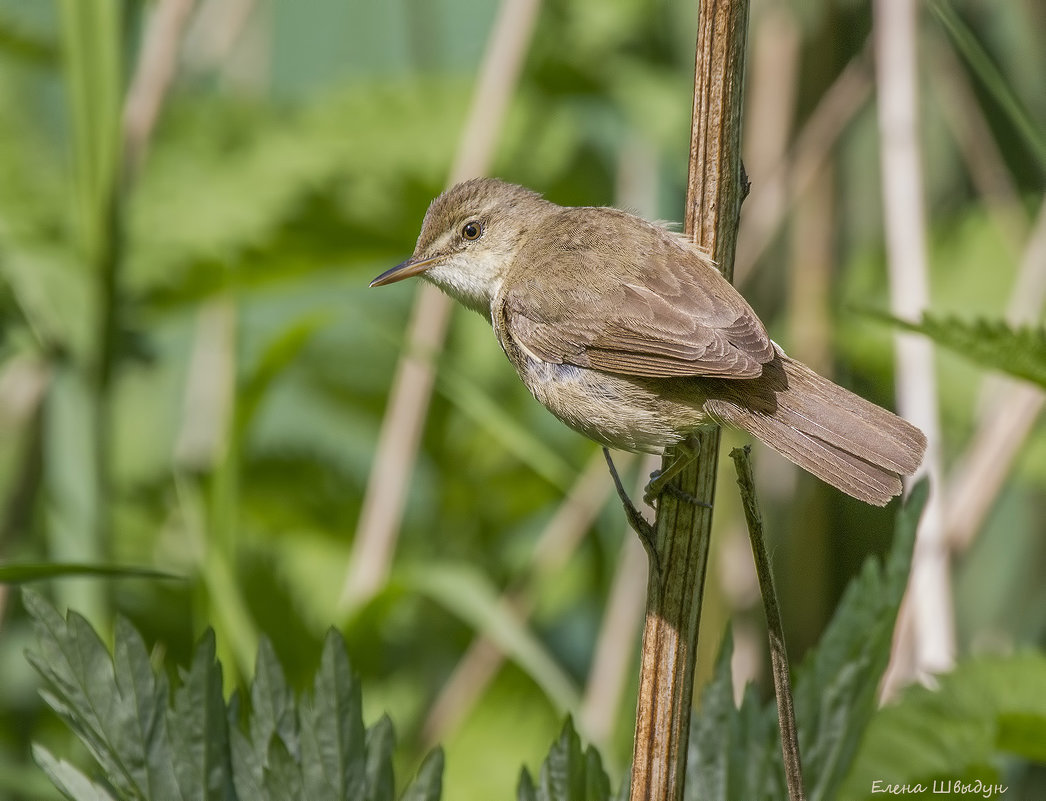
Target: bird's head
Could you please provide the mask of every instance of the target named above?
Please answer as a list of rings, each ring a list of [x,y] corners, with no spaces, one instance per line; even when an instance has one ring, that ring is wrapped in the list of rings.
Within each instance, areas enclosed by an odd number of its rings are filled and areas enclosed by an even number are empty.
[[[494,179],[481,178],[459,183],[439,196],[430,204],[412,257],[374,279],[369,286],[381,286],[419,275],[437,286],[467,307],[485,314],[489,313],[491,300],[496,294],[517,254],[536,224],[557,207],[526,188]]]

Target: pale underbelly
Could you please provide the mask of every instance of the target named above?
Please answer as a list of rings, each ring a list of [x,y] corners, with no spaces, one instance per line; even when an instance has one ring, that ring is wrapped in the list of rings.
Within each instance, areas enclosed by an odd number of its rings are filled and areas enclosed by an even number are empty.
[[[666,447],[682,440],[692,431],[708,421],[700,406],[704,400],[696,397],[692,401],[683,393],[675,393],[674,400],[652,390],[648,380],[619,376],[570,365],[553,364],[525,357],[526,362],[519,374],[534,396],[559,419],[575,430],[604,445],[624,450],[659,453]]]

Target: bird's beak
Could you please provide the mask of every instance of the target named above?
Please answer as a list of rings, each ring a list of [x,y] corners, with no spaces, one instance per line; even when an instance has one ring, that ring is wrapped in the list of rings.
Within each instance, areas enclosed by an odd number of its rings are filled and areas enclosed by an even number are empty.
[[[421,274],[434,264],[436,258],[416,260],[412,258],[386,271],[371,281],[369,287],[375,287],[390,284]]]

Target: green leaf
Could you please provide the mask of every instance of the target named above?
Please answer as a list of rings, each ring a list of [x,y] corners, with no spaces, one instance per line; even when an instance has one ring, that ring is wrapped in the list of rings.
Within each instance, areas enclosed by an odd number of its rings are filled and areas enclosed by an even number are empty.
[[[336,630],[330,629],[325,640],[320,667],[315,677],[312,697],[303,699],[300,712],[303,777],[307,798],[352,801],[365,797],[367,772],[365,747],[366,737],[362,719],[362,703],[360,687],[351,670],[342,637]]]
[[[520,778],[517,787],[517,801],[537,801],[537,790],[532,777],[528,769],[524,766],[521,771]]]
[[[392,758],[395,741],[392,723],[388,715],[384,715],[366,731],[366,764],[365,768],[367,793],[364,801],[393,801],[395,788]]]
[[[214,633],[208,630],[197,644],[190,669],[179,672],[181,681],[171,702],[166,673],[155,674],[141,637],[125,619],[117,621],[113,658],[83,618],[71,612],[66,621],[35,593],[25,592],[25,602],[37,631],[38,646],[28,657],[46,682],[42,695],[86,745],[118,798],[154,801],[231,801],[236,798],[278,801],[394,801],[393,753],[394,737],[391,721],[385,716],[366,731],[363,726],[361,688],[350,666],[341,634],[329,631],[311,692],[297,703],[268,640],[260,642],[246,733],[240,726],[240,695],[235,692],[226,706],[222,697],[222,667],[217,663]],[[54,784],[70,798],[106,799],[110,796],[73,767],[38,749],[36,758]],[[427,757],[404,797],[416,801],[438,801],[442,787],[443,752],[437,748]]]
[[[283,671],[270,641],[263,637],[259,643],[254,680],[251,687],[251,700],[250,737],[258,764],[267,765],[267,758],[271,751],[271,741],[281,738],[289,754],[296,756],[299,751],[296,713],[293,695],[287,684]]]
[[[430,563],[423,566],[406,569],[397,573],[397,577],[413,591],[425,594],[498,644],[500,649],[520,665],[542,689],[554,703],[564,710],[577,708],[581,699],[573,681],[557,663],[538,639],[503,602],[487,578],[471,565],[443,563]]]
[[[996,744],[999,751],[1017,754],[1029,760],[1046,764],[1046,713],[1041,712],[1037,714],[1022,712],[1004,712],[998,715]]]
[[[232,768],[229,739],[229,724],[222,692],[222,668],[216,661],[216,649],[214,631],[208,628],[197,645],[190,669],[181,675],[182,683],[175,693],[173,707],[168,716],[168,726],[174,753],[174,768],[182,798],[203,801],[217,801],[228,798],[233,794]]]
[[[237,797],[243,799],[257,799],[264,798],[264,754],[258,754],[246,734],[238,727],[240,698],[235,692],[230,700],[227,717],[228,721],[230,756],[233,773],[233,782]]]
[[[928,482],[918,482],[899,512],[893,545],[885,568],[870,558],[847,589],[823,636],[794,676],[794,698],[807,798],[834,801],[875,709],[877,688],[888,660],[896,616],[907,581],[917,524],[928,494]],[[775,700],[759,701],[753,688],[747,688],[740,711],[735,708],[730,666],[732,642],[726,639],[713,680],[703,693],[700,706],[693,719],[687,771],[686,798],[703,801],[771,801],[787,797]]]
[[[925,478],[916,484],[898,514],[893,544],[885,566],[880,568],[874,559],[867,560],[860,574],[848,586],[832,619],[816,648],[795,673],[795,704],[807,797],[812,801],[835,801],[843,778],[849,770],[864,732],[876,709],[878,688],[889,659],[895,622],[907,582],[918,523],[929,493],[929,482]]]
[[[67,576],[92,576],[118,578],[152,578],[179,579],[184,577],[164,571],[143,567],[97,564],[43,562],[45,563],[21,563],[0,565],[0,583],[15,584]]]
[[[300,765],[290,753],[284,741],[278,737],[273,737],[268,750],[264,775],[265,795],[270,801],[313,801],[306,791]]]
[[[982,366],[1002,371],[1015,377],[1030,381],[1046,389],[1046,327],[1021,327],[1015,329],[1000,321],[977,320],[971,322],[952,317],[937,317],[925,313],[920,323],[912,323],[879,312],[869,312],[872,316],[904,330],[922,334]]]
[[[775,799],[786,795],[777,734],[776,705],[760,703],[751,687],[746,693],[740,711],[734,705],[734,693],[731,669],[732,637],[728,634],[724,640],[713,679],[702,694],[699,709],[692,719],[687,765],[685,799],[733,800]]]
[[[434,748],[423,761],[414,780],[403,794],[401,801],[439,801],[442,794],[442,777],[445,759],[442,748]]]
[[[117,691],[112,660],[104,645],[84,618],[72,611],[65,620],[37,594],[27,591],[23,595],[23,601],[32,619],[37,636],[37,651],[27,653],[27,658],[44,680],[43,698],[80,738],[104,771],[118,792],[133,798],[136,792],[132,771],[124,761],[124,756],[114,746],[124,738],[112,728],[120,713],[118,708],[122,703]]]
[[[57,760],[46,748],[34,744],[32,751],[34,759],[62,794],[73,801],[115,801],[104,787],[92,781],[74,766],[63,760]]]
[[[111,743],[113,750],[120,753],[137,788],[149,799],[177,799],[179,795],[171,763],[172,756],[166,724],[166,712],[168,704],[168,684],[166,676],[155,677],[143,640],[127,619],[120,617],[116,623],[113,655],[115,684],[120,701],[114,709]]]
[[[897,701],[879,710],[869,726],[857,760],[839,795],[848,799],[870,799],[872,783],[877,779],[889,783],[930,782],[933,778],[990,780],[999,777],[997,767],[1003,754],[1016,754],[1036,761],[1046,757],[1043,745],[1046,739],[1046,656],[1041,653],[1020,653],[1012,656],[975,658],[961,664],[950,673],[939,677],[937,689],[916,686],[908,687]]]
[[[536,788],[529,773],[524,768],[517,790],[517,798],[538,801],[608,801],[611,795],[609,781],[596,750],[590,746],[583,751],[580,740],[568,716],[558,738],[551,748],[541,768]]]

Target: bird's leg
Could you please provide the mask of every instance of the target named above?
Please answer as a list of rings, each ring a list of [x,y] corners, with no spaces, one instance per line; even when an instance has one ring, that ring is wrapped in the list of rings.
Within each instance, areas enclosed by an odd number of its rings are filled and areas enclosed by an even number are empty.
[[[696,458],[697,453],[690,440],[685,440],[675,446],[675,458],[664,470],[656,471],[651,474],[651,479],[645,488],[644,499],[648,504],[653,505],[663,492],[668,492],[694,505],[706,508],[712,508],[711,504],[703,501],[690,494],[683,491],[669,483],[672,479],[688,466]]]
[[[627,520],[631,528],[637,533],[655,568],[659,572],[659,565],[655,542],[655,529],[643,516],[635,506],[631,500],[621,481],[608,449],[603,447],[603,452],[618,495],[623,505]]]

